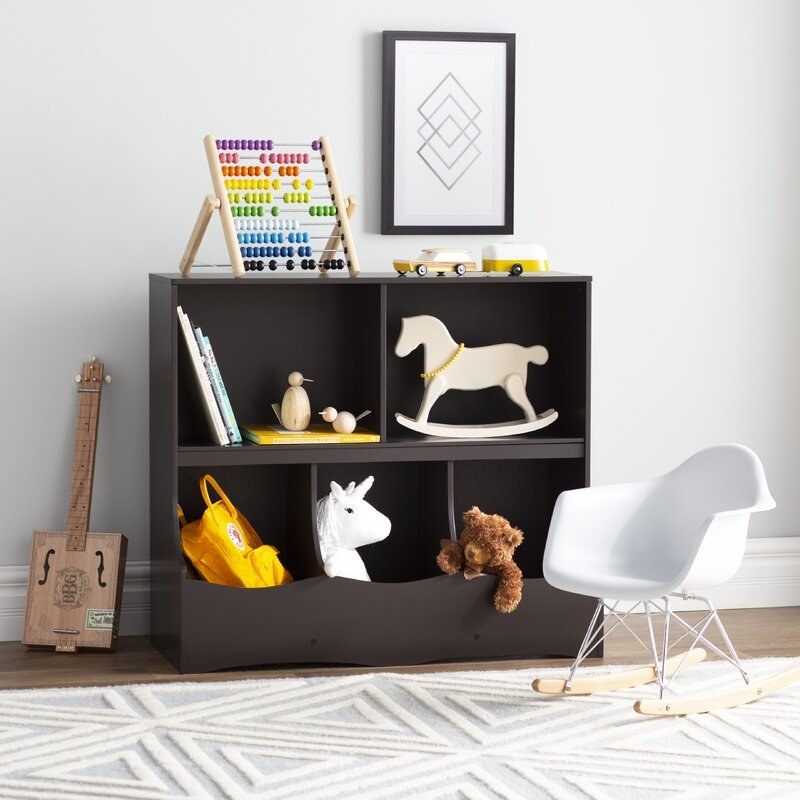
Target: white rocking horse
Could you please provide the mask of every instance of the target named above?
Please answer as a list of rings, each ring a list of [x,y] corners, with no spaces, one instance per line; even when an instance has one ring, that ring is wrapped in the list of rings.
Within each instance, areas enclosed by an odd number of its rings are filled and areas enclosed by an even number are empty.
[[[424,346],[424,371],[420,375],[425,381],[424,394],[415,420],[396,412],[396,420],[404,426],[425,434],[466,438],[505,436],[533,431],[551,424],[557,419],[558,413],[552,409],[537,415],[526,393],[528,363],[544,365],[549,357],[547,349],[541,345],[526,347],[511,343],[469,348],[454,341],[445,326],[438,318],[427,315],[402,318],[401,331],[395,346],[395,355],[405,357],[420,345]],[[434,403],[449,389],[474,390],[501,385],[511,400],[521,408],[525,419],[492,425],[458,425],[427,422]]]
[[[371,580],[363,561],[355,548],[384,540],[390,533],[391,521],[363,498],[374,482],[374,476],[370,476],[357,485],[352,481],[345,490],[335,481],[330,482],[331,492],[317,502],[317,528],[322,559],[325,573],[330,577],[344,577],[366,581]]]

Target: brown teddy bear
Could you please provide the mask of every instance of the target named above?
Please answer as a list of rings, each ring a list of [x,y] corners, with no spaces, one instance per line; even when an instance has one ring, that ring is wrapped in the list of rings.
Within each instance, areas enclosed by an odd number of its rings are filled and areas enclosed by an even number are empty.
[[[469,580],[487,573],[499,575],[498,585],[494,595],[494,605],[499,612],[509,613],[516,609],[521,599],[522,585],[522,572],[513,560],[514,551],[523,541],[522,531],[512,527],[504,517],[496,514],[491,515],[482,512],[475,506],[463,514],[464,527],[457,541],[446,539],[441,540],[441,549],[437,557],[437,563],[444,573],[453,574],[464,568],[464,577]]]

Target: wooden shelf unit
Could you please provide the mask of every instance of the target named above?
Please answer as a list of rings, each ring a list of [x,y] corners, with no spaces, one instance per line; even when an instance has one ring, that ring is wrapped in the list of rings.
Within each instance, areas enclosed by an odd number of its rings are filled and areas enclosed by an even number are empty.
[[[188,279],[176,274],[150,274],[150,458],[151,636],[153,643],[182,673],[261,665],[327,663],[385,666],[445,661],[570,656],[576,653],[595,602],[554,590],[542,578],[541,561],[553,505],[561,490],[588,485],[591,277],[553,272],[515,277],[499,274],[426,276],[362,273],[354,277],[315,273],[248,274],[242,278],[196,271]],[[454,338],[471,346],[509,342],[546,345],[551,357],[545,366],[529,365],[527,392],[537,412],[553,407],[560,415],[553,425],[523,436],[461,440],[421,436],[396,423],[395,412],[415,416],[422,394],[422,348],[402,359],[393,353],[403,317],[429,313],[444,321]],[[280,402],[289,372],[297,370],[315,381],[306,385],[314,415],[328,405],[357,413],[372,409],[362,423],[380,433],[381,443],[340,445],[216,446],[211,440],[175,315],[178,304],[210,337],[239,423],[270,420],[272,402]],[[177,502],[191,520],[203,512],[197,480],[206,472],[212,474],[266,542],[277,546],[295,582],[262,590],[225,587],[190,579],[180,548]],[[461,513],[472,506],[507,517],[526,537],[514,556],[525,577],[522,603],[512,614],[499,614],[493,607],[494,577],[472,580],[442,574],[434,561],[442,539],[461,530]],[[375,475],[368,500],[393,521],[388,539],[359,549],[373,581],[366,583],[323,575],[315,527],[315,502],[329,491],[331,479],[343,484]],[[472,392],[450,391],[436,403],[430,421],[485,425],[520,418],[520,411],[499,388]]]

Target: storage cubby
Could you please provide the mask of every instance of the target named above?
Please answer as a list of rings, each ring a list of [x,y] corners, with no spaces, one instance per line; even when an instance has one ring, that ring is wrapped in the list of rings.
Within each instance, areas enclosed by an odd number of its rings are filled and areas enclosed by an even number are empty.
[[[571,656],[576,652],[595,603],[551,588],[542,578],[541,560],[553,506],[559,492],[589,483],[590,277],[553,273],[513,277],[495,273],[436,276],[381,274],[248,274],[241,278],[197,271],[192,276],[150,275],[151,630],[153,643],[182,673],[271,664],[332,663],[382,666],[458,660]],[[554,407],[559,419],[538,431],[511,437],[463,439],[422,436],[396,422],[396,412],[415,417],[422,395],[422,347],[401,359],[393,353],[403,318],[423,314],[439,317],[456,340],[470,347],[507,342],[548,347],[549,363],[529,366],[527,393],[538,413]],[[261,446],[249,444],[221,447],[212,443],[175,314],[178,304],[209,335],[239,422],[269,422],[294,370],[315,381],[306,385],[314,414],[329,405],[356,413],[371,409],[363,424],[381,434],[381,443]],[[265,541],[276,546],[295,581],[281,587],[242,589],[209,584],[195,578],[180,552],[177,503],[192,520],[204,511],[197,482],[204,473],[211,473]],[[526,535],[515,556],[525,578],[522,604],[511,614],[499,614],[492,605],[495,577],[470,581],[442,574],[434,561],[442,539],[460,532],[462,512],[474,505],[507,518]],[[372,475],[376,479],[366,499],[393,521],[389,538],[359,550],[373,580],[366,582],[324,576],[317,542],[315,506],[334,480],[343,485]],[[500,388],[469,392],[450,390],[434,406],[430,422],[489,426],[523,416]]]

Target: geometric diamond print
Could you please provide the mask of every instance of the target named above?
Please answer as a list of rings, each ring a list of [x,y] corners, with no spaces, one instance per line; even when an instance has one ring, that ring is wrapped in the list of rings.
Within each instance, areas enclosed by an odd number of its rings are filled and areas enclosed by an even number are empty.
[[[464,87],[452,73],[448,72],[416,109],[423,121],[417,130],[422,142],[416,153],[439,181],[449,190],[460,180],[482,153],[475,143],[481,132],[475,120],[482,111]]]
[[[796,684],[743,707],[667,720],[639,716],[631,709],[635,698],[654,696],[653,686],[593,696],[549,697],[532,693],[532,677],[564,677],[564,669],[514,669],[408,674],[377,673],[316,678],[237,680],[78,689],[0,691],[0,798],[168,800],[179,798],[288,798],[306,800],[318,798],[442,798],[535,798],[629,800],[782,798],[795,796],[800,782],[800,685]],[[680,695],[713,693],[740,686],[741,678],[727,663],[711,661],[686,669],[674,691]],[[788,658],[746,663],[754,680],[787,668]],[[585,675],[619,668],[591,666],[583,670]]]

